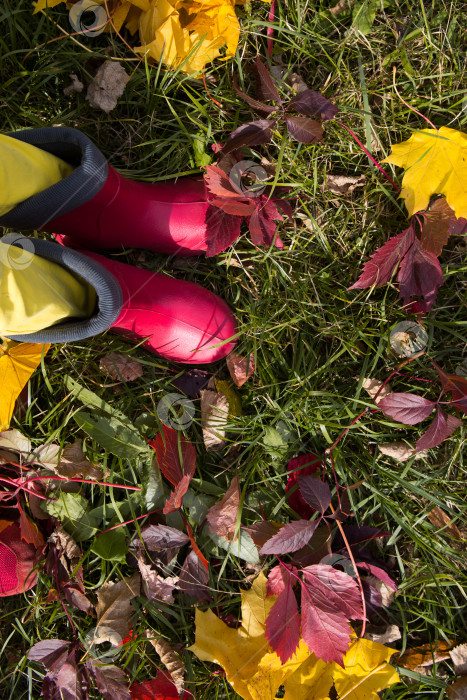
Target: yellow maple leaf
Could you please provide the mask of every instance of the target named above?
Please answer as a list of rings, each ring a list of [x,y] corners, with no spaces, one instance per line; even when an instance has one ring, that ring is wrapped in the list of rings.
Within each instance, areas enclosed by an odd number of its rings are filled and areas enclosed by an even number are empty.
[[[405,169],[400,197],[404,199],[410,216],[427,208],[431,194],[444,194],[448,203],[455,213],[456,218],[467,217],[467,134],[447,127],[442,127],[438,130],[426,129],[414,132],[407,141],[392,146],[391,155],[381,162],[396,165]]]
[[[51,344],[46,345],[29,343],[19,343],[7,339],[0,347],[0,385],[1,389],[0,400],[0,430],[6,430],[9,426],[16,400],[32,374],[39,365],[43,352],[45,356]]]
[[[267,578],[261,573],[255,580],[250,591],[242,591],[242,625],[236,629],[230,628],[210,610],[202,612],[197,608],[195,617],[196,635],[195,644],[188,648],[200,659],[216,663],[223,667],[227,678],[236,692],[245,700],[274,700],[280,685],[285,687],[285,700],[327,700],[333,685],[341,698],[352,700],[379,700],[376,692],[398,681],[399,677],[394,668],[387,663],[394,650],[364,639],[355,639],[351,644],[344,658],[345,669],[334,663],[325,663],[310,652],[302,638],[294,656],[283,665],[275,652],[271,651],[265,636],[266,619],[277,596],[267,597]]]

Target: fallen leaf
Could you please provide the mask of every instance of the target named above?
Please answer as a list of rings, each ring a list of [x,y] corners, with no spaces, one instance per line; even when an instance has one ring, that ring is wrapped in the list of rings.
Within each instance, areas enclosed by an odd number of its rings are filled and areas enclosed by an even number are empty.
[[[236,529],[241,494],[238,474],[236,474],[231,483],[224,497],[210,508],[206,516],[211,530],[218,535],[232,541],[234,537]]]
[[[40,363],[43,356],[48,352],[50,345],[27,343],[19,343],[7,339],[0,347],[0,384],[1,388],[0,407],[0,430],[6,430],[9,426],[16,400],[33,373]]]
[[[411,224],[408,228],[396,236],[391,237],[388,241],[371,256],[369,261],[365,263],[362,273],[359,278],[349,289],[364,289],[374,286],[378,287],[387,283],[392,279],[399,268],[401,263],[414,243],[415,239],[415,230]]]
[[[232,351],[226,358],[227,367],[234,383],[239,387],[240,387],[252,376],[255,371],[255,364],[254,357],[251,355],[244,357]]]
[[[444,194],[448,205],[452,208],[457,218],[467,218],[467,134],[444,126],[439,129],[422,129],[415,131],[407,141],[392,146],[391,155],[381,162],[405,168],[400,196],[404,200],[410,216],[419,211],[427,209],[431,194]]]
[[[467,677],[463,677],[446,687],[446,692],[447,696],[452,700],[467,700]]]
[[[458,540],[462,540],[462,535],[457,526],[447,514],[438,506],[434,506],[427,516],[428,520],[437,528],[442,531],[440,533]]]
[[[336,5],[332,6],[334,7],[328,8],[331,13],[331,14],[336,15],[342,13],[343,11],[351,9],[354,3],[354,0],[339,0]]]
[[[427,251],[437,256],[441,255],[444,246],[447,242],[458,220],[454,217],[454,212],[448,204],[445,198],[440,198],[431,203],[430,207],[423,214],[423,223],[420,240],[421,246]]]
[[[203,370],[196,369],[192,369],[173,380],[172,379],[172,384],[191,398],[198,398],[201,390],[205,389],[212,375]]]
[[[400,656],[396,660],[397,665],[417,672],[417,669],[421,669],[439,662],[450,658],[449,652],[452,648],[452,644],[440,640],[436,645],[429,643],[407,650]]]
[[[101,480],[104,475],[103,470],[97,465],[87,460],[82,448],[83,443],[82,439],[77,439],[72,443],[64,447],[62,451],[57,466],[53,469],[57,475],[63,476],[71,479],[79,476],[92,479]]]
[[[184,686],[185,667],[175,647],[162,637],[155,637],[153,632],[147,629],[146,633],[146,637],[153,646],[170,675],[179,693],[183,690]]]
[[[129,680],[123,670],[112,664],[103,664],[96,660],[91,659],[86,662],[86,667],[94,679],[98,690],[102,693],[103,700],[131,700],[129,689]],[[78,695],[76,700],[82,700]]]
[[[98,602],[96,608],[97,618],[96,637],[94,643],[100,643],[106,641],[113,642],[118,635],[122,641],[129,634],[133,609],[130,602],[132,598],[140,594],[140,573],[135,573],[130,577],[126,577],[117,582],[106,582],[97,590]]]
[[[462,426],[462,421],[454,416],[447,413],[437,406],[435,416],[427,430],[418,440],[415,447],[416,451],[423,450],[427,450],[436,447],[451,435],[457,428]]]
[[[178,700],[180,697],[178,690],[168,674],[158,669],[156,679],[147,680],[140,683],[135,682],[131,685],[130,690],[132,700]],[[188,697],[192,697],[190,693]]]
[[[248,532],[255,544],[260,547],[262,546],[278,532],[284,525],[284,523],[280,523],[263,520],[248,527],[242,527],[242,529]]]
[[[194,551],[190,551],[185,560],[180,571],[179,580],[178,584],[181,591],[188,595],[201,600],[211,600],[211,596],[208,589],[209,577],[208,571],[201,560]]]
[[[402,299],[407,310],[412,310],[411,305],[415,303],[414,297],[423,297],[423,301],[417,301],[418,310],[424,313],[428,312],[435,302],[438,290],[443,285],[443,273],[437,257],[423,249],[419,240],[416,236],[413,243],[401,263],[397,276],[397,280],[399,284],[399,295]]]
[[[393,392],[389,384],[383,386],[383,382],[373,378],[364,378],[362,384],[362,388],[366,390],[369,395],[373,399],[375,399],[375,395],[379,397],[374,402],[378,404],[382,398]]]
[[[171,604],[175,602],[173,596],[173,592],[178,589],[179,576],[161,577],[151,565],[145,564],[142,558],[138,558],[138,567],[140,571],[142,580],[142,590],[145,597],[152,601],[157,600]]]
[[[364,175],[341,175],[328,173],[330,174],[326,174],[326,180],[327,188],[334,194],[346,196],[350,194],[358,187],[366,186],[366,179]]]
[[[164,525],[147,525],[141,531],[142,539],[148,550],[157,552],[165,550],[178,549],[190,541],[189,536],[177,529]]]
[[[120,382],[130,382],[135,380],[142,376],[144,371],[141,363],[133,359],[127,355],[115,352],[111,352],[102,357],[99,363],[99,367],[102,372],[109,375],[113,380]]]
[[[403,462],[407,461],[413,457],[417,460],[428,457],[428,451],[424,449],[414,454],[414,450],[402,442],[396,442],[394,443],[385,443],[378,446],[378,450],[383,454],[403,463]]]
[[[415,425],[424,420],[431,414],[436,404],[434,402],[412,393],[390,393],[378,402],[378,406],[384,413],[400,423],[411,425]]]
[[[401,639],[400,629],[395,625],[389,625],[381,627],[378,627],[374,625],[367,625],[364,638],[377,643],[385,645]]]
[[[196,452],[193,444],[178,431],[163,425],[162,432],[158,434],[155,440],[148,443],[155,449],[157,463],[161,472],[175,487],[164,507],[163,512],[165,514],[174,512],[181,507],[183,498],[187,491],[196,469]]]
[[[64,88],[63,93],[65,96],[69,96],[75,93],[80,93],[84,90],[84,85],[78,78],[76,74],[73,73],[69,75],[71,82],[68,86]]]
[[[306,545],[312,537],[319,523],[318,519],[312,522],[308,520],[302,519],[297,521],[293,521],[285,525],[270,539],[264,544],[260,551],[261,555],[274,554],[284,554],[294,552],[300,549]]]
[[[226,426],[228,422],[229,408],[229,404],[226,395],[207,389],[200,392],[201,396],[201,418],[203,438],[207,450],[213,450],[220,449],[225,442]]]
[[[0,597],[21,594],[34,586],[37,581],[37,572],[34,568],[39,561],[44,541],[40,531],[30,532],[31,538],[35,537],[35,541],[29,543],[22,539],[19,520],[2,521],[2,528],[0,532],[0,555],[2,570],[2,576],[0,580]]]
[[[88,87],[86,97],[92,107],[101,109],[108,114],[117,106],[118,99],[122,96],[126,85],[130,78],[123,67],[119,62],[115,61],[106,60],[98,69],[93,81]]]
[[[317,474],[322,467],[322,463],[319,457],[313,453],[306,453],[290,460],[287,466],[287,471],[289,474],[285,490],[286,494],[298,485],[298,475],[310,475]],[[293,492],[289,494],[289,506],[303,518],[307,519],[311,517],[315,511],[304,499],[299,489],[295,488]]]
[[[467,675],[467,644],[462,644],[449,651],[449,654],[454,665],[454,670],[457,675]]]

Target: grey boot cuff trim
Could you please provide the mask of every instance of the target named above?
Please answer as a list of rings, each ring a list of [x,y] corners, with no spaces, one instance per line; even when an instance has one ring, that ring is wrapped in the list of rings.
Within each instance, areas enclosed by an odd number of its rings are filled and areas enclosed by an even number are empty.
[[[61,158],[76,168],[71,174],[56,184],[25,200],[0,218],[0,225],[11,228],[39,230],[46,227],[50,221],[61,216],[82,205],[94,197],[101,189],[107,180],[108,172],[108,164],[104,156],[86,135],[76,129],[65,127],[46,127],[48,128],[29,129],[7,134],[9,136],[37,147]]]
[[[97,309],[93,316],[85,320],[65,322],[34,333],[22,335],[7,336],[13,340],[24,342],[43,343],[61,343],[77,341],[94,336],[105,331],[117,320],[122,308],[122,290],[116,279],[106,268],[96,261],[82,253],[45,240],[29,238],[25,240],[33,243],[34,253],[44,259],[52,261],[79,275],[94,287],[97,297]],[[18,235],[17,239],[8,241],[13,245],[23,248],[22,241],[26,238]],[[28,244],[28,250],[32,247]]]

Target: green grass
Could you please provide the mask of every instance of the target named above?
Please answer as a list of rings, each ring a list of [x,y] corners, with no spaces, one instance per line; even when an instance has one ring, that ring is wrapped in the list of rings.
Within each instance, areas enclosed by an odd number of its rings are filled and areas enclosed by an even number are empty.
[[[322,455],[365,406],[372,406],[358,379],[367,376],[385,379],[397,363],[389,351],[388,332],[405,317],[395,288],[385,287],[371,294],[346,291],[356,278],[364,259],[386,240],[406,226],[406,212],[389,185],[343,128],[327,123],[323,143],[304,146],[276,132],[273,143],[255,151],[274,163],[281,157],[278,184],[292,187],[297,226],[281,225],[284,250],[256,250],[245,233],[230,250],[212,259],[198,258],[183,270],[175,261],[148,253],[138,262],[138,251],[129,251],[122,259],[201,284],[225,298],[239,318],[239,352],[255,354],[257,373],[240,391],[244,415],[232,420],[228,448],[221,453],[205,453],[198,421],[187,432],[197,446],[199,468],[195,487],[202,493],[212,483],[222,492],[237,470],[246,493],[241,517],[244,525],[265,517],[287,522],[293,515],[284,498],[287,460],[308,450]],[[208,95],[202,82],[139,64],[119,40],[108,35],[77,41],[61,35],[68,31],[67,12],[61,7],[32,17],[30,0],[5,0],[0,10],[0,131],[55,125],[78,127],[96,142],[112,165],[129,177],[152,182],[197,172],[194,139],[204,141],[206,150],[240,124],[255,117],[232,89],[232,75],[241,71],[248,86],[245,64],[259,52],[265,57],[268,6],[258,3],[241,11],[243,32],[236,60],[207,70]],[[401,97],[437,125],[466,130],[467,114],[462,108],[465,92],[467,43],[465,2],[386,0],[378,12],[371,33],[364,36],[353,31],[350,11],[331,17],[326,2],[280,2],[275,23],[274,52],[281,53],[283,63],[341,107],[341,117],[380,162],[389,152],[390,144],[407,139],[412,128],[425,128],[425,122],[399,99],[393,88],[393,65],[397,66],[396,85]],[[363,483],[350,493],[356,523],[383,527],[391,536],[376,548],[397,577],[399,592],[390,608],[382,612],[379,622],[399,625],[403,639],[395,645],[402,649],[437,640],[465,641],[466,576],[464,551],[429,523],[426,513],[437,503],[454,518],[465,536],[466,467],[464,453],[466,431],[462,428],[425,459],[399,464],[377,452],[377,444],[403,439],[414,444],[422,429],[401,426],[375,412],[354,425],[333,453],[339,484]],[[51,440],[65,444],[83,435],[72,416],[82,405],[67,392],[63,375],[69,375],[136,421],[144,411],[153,415],[160,397],[172,390],[171,377],[184,370],[108,334],[72,345],[54,346],[30,384],[31,405],[22,420],[12,424],[38,444]],[[44,638],[72,638],[69,623],[60,602],[45,603],[52,582],[42,573],[38,585],[24,596],[3,600],[1,616],[2,670],[0,697],[12,700],[40,697],[41,675],[38,664],[28,664],[25,655],[32,644]],[[451,239],[441,257],[445,280],[435,308],[423,321],[429,335],[428,353],[408,366],[392,385],[395,390],[432,393],[412,377],[435,379],[429,357],[451,372],[466,358],[466,240]],[[122,99],[109,116],[90,107],[83,95],[63,96],[70,72],[84,79],[109,47],[132,74]],[[194,639],[194,608],[181,604],[157,607],[137,598],[138,631],[150,628],[187,647]],[[401,668],[402,682],[385,693],[385,698],[443,698],[447,675],[453,677],[452,666],[441,663],[429,677],[415,677]],[[99,372],[99,358],[111,350],[129,353],[144,363],[145,376],[116,393]],[[212,574],[211,583],[225,612],[238,613],[239,585],[249,573],[242,561],[229,556]],[[221,675],[186,651],[187,677],[199,700],[237,698]],[[117,661],[135,681],[152,677],[160,660],[145,642],[135,642]],[[132,570],[100,560],[83,545],[85,582],[90,595],[106,580],[116,580]],[[323,184],[328,172],[365,175],[368,182],[348,199],[331,194]],[[140,483],[136,467],[109,455],[88,438],[87,451],[111,470],[111,480],[123,475],[132,483]],[[265,442],[265,428],[288,427],[289,441],[274,449]],[[68,612],[83,637],[96,623],[68,605]],[[100,498],[110,504],[109,490],[82,488],[95,506]],[[224,362],[212,368],[220,378],[228,378]],[[387,166],[393,179],[402,174]]]

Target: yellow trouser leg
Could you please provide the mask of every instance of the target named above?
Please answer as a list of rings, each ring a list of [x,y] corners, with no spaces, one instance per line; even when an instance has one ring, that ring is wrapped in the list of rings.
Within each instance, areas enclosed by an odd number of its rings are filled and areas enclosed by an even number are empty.
[[[71,317],[84,318],[92,314],[96,301],[95,291],[90,285],[56,263],[45,260],[31,252],[2,243],[0,238],[0,335],[6,336],[36,332]],[[4,214],[26,199],[57,183],[72,172],[73,168],[62,160],[36,147],[7,136],[0,135],[0,215]]]

